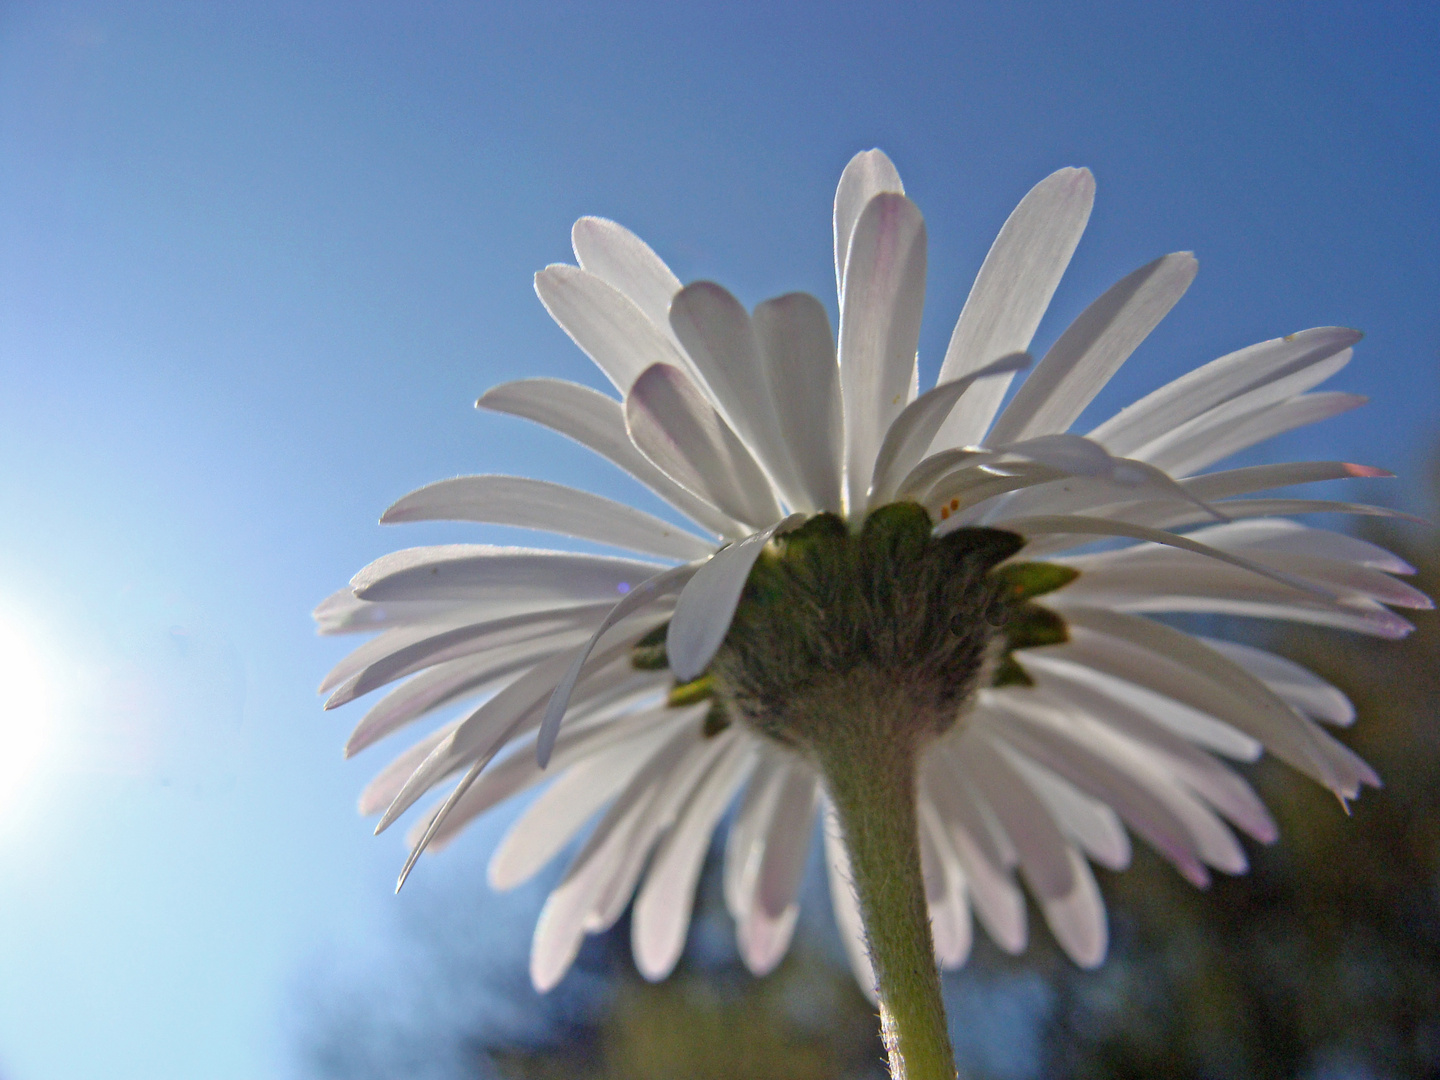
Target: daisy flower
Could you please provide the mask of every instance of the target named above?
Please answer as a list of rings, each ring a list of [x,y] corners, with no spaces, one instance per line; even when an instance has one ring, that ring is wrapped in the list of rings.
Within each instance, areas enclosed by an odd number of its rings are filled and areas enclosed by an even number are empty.
[[[821,820],[835,914],[861,987],[879,995],[891,1048],[910,1045],[911,1076],[951,1074],[943,1031],[921,1046],[939,999],[935,965],[958,967],[971,949],[972,917],[1007,952],[1026,945],[1026,889],[1061,947],[1081,966],[1099,964],[1108,944],[1104,906],[1090,867],[1124,868],[1136,835],[1196,884],[1247,869],[1236,831],[1269,843],[1276,825],[1233,763],[1268,752],[1349,800],[1377,776],[1326,729],[1354,720],[1345,696],[1297,664],[1248,645],[1194,636],[1148,615],[1195,612],[1293,620],[1395,638],[1411,628],[1392,608],[1429,608],[1428,599],[1396,578],[1412,568],[1366,541],[1291,520],[1314,512],[1385,514],[1371,506],[1260,493],[1319,481],[1389,474],[1340,461],[1211,468],[1269,437],[1355,408],[1363,398],[1314,388],[1346,365],[1360,333],[1336,326],[1309,329],[1238,349],[1162,387],[1083,435],[1068,429],[1189,286],[1198,265],[1188,252],[1146,263],[1093,301],[1035,364],[1026,351],[1087,223],[1095,186],[1087,169],[1062,168],[1029,191],[999,232],[961,311],[933,389],[919,393],[917,349],[926,278],[926,225],[885,155],[859,153],[842,174],[833,209],[839,330],[816,297],[794,292],[747,309],[717,283],[682,284],[645,243],[614,222],[584,217],[572,230],[577,265],[551,265],[535,277],[540,301],[615,387],[615,396],[545,377],[495,386],[477,406],[543,424],[619,465],[689,520],[685,527],[567,485],[513,476],[465,476],[430,484],[393,504],[382,521],[461,520],[544,530],[635,553],[629,557],[471,544],[413,548],[380,558],[315,610],[321,633],[380,632],[334,668],[322,686],[329,709],[388,687],[350,735],[348,756],[444,708],[460,711],[390,762],[363,792],[359,808],[385,828],[438,786],[449,789],[412,829],[412,863],[499,802],[547,782],[493,854],[488,877],[499,890],[524,882],[584,834],[536,925],[530,974],[541,991],[557,984],[588,934],[608,929],[631,904],[635,961],[647,978],[664,978],[683,952],[698,875],[713,832],[731,808],[723,888],[745,964],[761,976],[781,961],[792,936],[805,857]],[[1001,409],[1018,371],[1030,374]]]

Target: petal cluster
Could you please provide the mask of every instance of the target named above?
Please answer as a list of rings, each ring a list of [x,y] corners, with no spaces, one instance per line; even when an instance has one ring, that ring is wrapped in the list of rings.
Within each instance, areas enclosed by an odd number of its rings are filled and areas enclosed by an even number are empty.
[[[1268,843],[1275,823],[1232,763],[1269,752],[1349,800],[1376,775],[1326,729],[1354,720],[1346,697],[1300,666],[1251,646],[1193,636],[1146,616],[1192,611],[1295,620],[1389,638],[1411,627],[1391,609],[1430,607],[1430,600],[1396,578],[1413,570],[1374,544],[1290,520],[1316,511],[1382,515],[1379,508],[1264,493],[1329,479],[1388,475],[1344,462],[1309,462],[1206,471],[1241,449],[1362,404],[1354,395],[1314,390],[1349,361],[1357,332],[1324,326],[1249,346],[1199,367],[1082,435],[1068,430],[1096,394],[1184,293],[1197,269],[1189,253],[1163,255],[1100,294],[1032,366],[1030,343],[1088,221],[1095,186],[1088,170],[1065,168],[1044,179],[1019,203],[993,244],[955,326],[935,388],[919,393],[917,348],[925,292],[926,224],[887,157],[869,150],[845,168],[834,202],[838,332],[818,299],[796,292],[747,308],[716,283],[682,284],[648,246],[616,223],[585,217],[572,231],[577,264],[547,267],[535,286],[549,313],[615,385],[616,397],[555,379],[529,378],[490,389],[477,404],[551,427],[620,466],[675,508],[688,528],[563,484],[511,476],[467,476],[430,485],[396,502],[383,521],[459,520],[525,527],[609,545],[635,558],[471,544],[409,549],[377,560],[315,610],[322,633],[378,632],[326,677],[327,709],[384,689],[349,738],[347,756],[444,709],[454,714],[382,769],[359,800],[383,829],[436,789],[445,791],[412,828],[412,854],[442,846],[482,812],[548,780],[493,855],[489,880],[501,890],[523,882],[584,834],[536,926],[531,977],[544,990],[564,976],[586,934],[609,928],[632,902],[635,961],[648,978],[664,978],[683,951],[695,886],[713,830],[730,813],[723,887],[746,965],[763,975],[783,958],[795,925],[801,876],[817,820],[823,821],[834,908],[862,988],[873,989],[846,858],[819,775],[807,760],[737,724],[717,728],[673,687],[701,675],[721,644],[754,561],[776,533],[825,510],[857,520],[888,502],[920,502],[941,532],[981,524],[1024,536],[1023,560],[1043,559],[1079,573],[1038,600],[1064,621],[1065,639],[1015,653],[1021,676],[979,691],[965,722],[927,748],[918,782],[922,856],[938,960],[952,968],[967,958],[974,919],[1007,951],[1025,946],[1027,889],[1059,943],[1078,964],[1098,964],[1107,948],[1104,907],[1089,866],[1125,867],[1137,835],[1197,884],[1247,867],[1236,831]],[[637,645],[663,631],[668,668],[637,663]],[[1032,368],[1002,411],[1011,379]]]

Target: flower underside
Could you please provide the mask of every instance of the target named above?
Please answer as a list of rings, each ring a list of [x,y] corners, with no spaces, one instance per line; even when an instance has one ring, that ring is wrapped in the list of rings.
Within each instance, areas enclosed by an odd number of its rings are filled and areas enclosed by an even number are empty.
[[[1248,866],[1235,830],[1269,843],[1278,830],[1263,804],[1232,766],[1268,752],[1349,800],[1379,777],[1327,729],[1355,719],[1346,696],[1297,664],[1249,645],[1193,635],[1151,616],[1187,613],[1290,620],[1398,639],[1412,627],[1392,609],[1433,606],[1400,578],[1414,569],[1370,542],[1288,519],[1300,513],[1392,514],[1372,505],[1265,494],[1301,484],[1390,474],[1344,461],[1214,467],[1270,437],[1351,409],[1363,398],[1315,389],[1347,365],[1359,332],[1319,326],[1236,349],[1159,388],[1086,433],[1072,429],[1101,389],[1185,292],[1198,264],[1183,251],[1147,263],[1095,298],[1042,355],[1031,356],[1034,336],[1088,221],[1095,183],[1087,169],[1060,168],[1026,194],[997,237],[960,312],[933,388],[921,392],[917,364],[927,251],[925,224],[888,157],[868,150],[847,164],[834,200],[837,329],[819,298],[795,292],[748,307],[715,282],[682,283],[645,242],[614,222],[584,217],[571,233],[577,264],[546,267],[535,280],[543,304],[613,384],[618,396],[554,379],[523,378],[486,391],[478,406],[541,424],[602,455],[667,501],[694,529],[560,483],[513,476],[457,476],[411,492],[382,521],[456,520],[547,531],[635,553],[633,557],[472,544],[406,549],[375,561],[315,611],[323,633],[380,631],[326,676],[329,709],[389,686],[354,728],[347,756],[457,703],[464,707],[378,772],[359,800],[384,830],[440,785],[454,785],[411,829],[409,868],[503,800],[544,783],[490,859],[490,883],[503,890],[527,881],[593,822],[536,924],[530,978],[543,991],[562,979],[585,939],[630,911],[636,964],[648,979],[665,978],[684,952],[693,898],[714,830],[728,819],[723,890],[743,962],[758,976],[775,969],[790,944],[811,837],[822,819],[831,901],[859,986],[877,996],[909,1078],[954,1077],[935,968],[964,964],[977,924],[1006,952],[1024,949],[1033,910],[1076,964],[1098,965],[1109,942],[1103,901],[1090,865],[1123,870],[1137,836],[1197,885]]]
[[[1030,682],[1011,654],[1024,647],[1063,643],[1068,636],[1059,615],[1028,601],[1074,580],[1076,571],[1049,563],[1006,562],[1023,549],[1024,538],[1010,531],[983,527],[960,528],[937,538],[928,511],[912,501],[879,507],[854,531],[837,515],[822,512],[772,541],[753,566],[722,646],[704,675],[671,688],[669,702],[679,708],[712,699],[705,732],[715,736],[737,718],[754,731],[813,756],[831,743],[877,740],[918,746],[954,727],[978,688]],[[666,668],[663,626],[636,645],[631,660],[638,669]],[[855,722],[864,721],[867,732],[837,733],[835,725]],[[875,708],[857,715],[856,701],[871,701]]]

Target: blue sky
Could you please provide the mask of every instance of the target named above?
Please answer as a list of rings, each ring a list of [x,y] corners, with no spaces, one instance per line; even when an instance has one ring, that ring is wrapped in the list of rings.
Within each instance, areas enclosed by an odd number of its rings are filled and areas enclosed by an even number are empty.
[[[47,734],[46,753],[0,810],[0,1077],[10,1080],[261,1077],[285,1073],[294,984],[322,958],[368,950],[406,897],[388,895],[402,854],[398,837],[371,838],[352,801],[378,760],[340,761],[347,717],[320,712],[313,686],[348,643],[314,638],[307,610],[377,554],[414,543],[503,536],[498,530],[376,526],[379,510],[414,486],[456,472],[523,472],[644,501],[619,474],[554,436],[470,408],[487,385],[526,374],[597,379],[532,295],[532,272],[567,257],[569,223],[584,212],[616,218],[647,238],[684,280],[717,277],[748,302],[800,288],[833,302],[829,199],[849,155],[876,144],[892,155],[929,224],[930,272],[922,361],[932,378],[969,283],[1004,216],[1033,183],[1060,165],[1090,165],[1100,185],[1092,222],[1036,343],[1042,347],[1114,279],[1167,250],[1196,250],[1202,269],[1194,288],[1094,406],[1102,414],[1197,364],[1248,343],[1317,324],[1353,324],[1369,335],[1335,386],[1371,395],[1368,408],[1279,441],[1266,457],[1345,457],[1420,477],[1434,445],[1440,406],[1439,10],[1433,4],[985,5],[94,3],[0,4],[0,625],[16,628],[51,689],[48,705],[17,721]],[[421,891],[465,879],[499,829],[491,822],[416,875]],[[14,730],[18,700],[0,686],[0,728]],[[1348,493],[1422,505],[1401,486]],[[494,906],[524,921],[530,899]]]

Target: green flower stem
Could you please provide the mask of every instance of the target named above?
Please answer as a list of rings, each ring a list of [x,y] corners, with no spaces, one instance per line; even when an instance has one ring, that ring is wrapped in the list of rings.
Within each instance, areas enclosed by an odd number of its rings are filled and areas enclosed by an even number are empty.
[[[915,750],[900,740],[882,746],[877,739],[863,747],[840,745],[816,749],[843,832],[881,1003],[882,1030],[893,1080],[955,1080],[957,1074],[948,1034],[921,867],[917,822]]]

